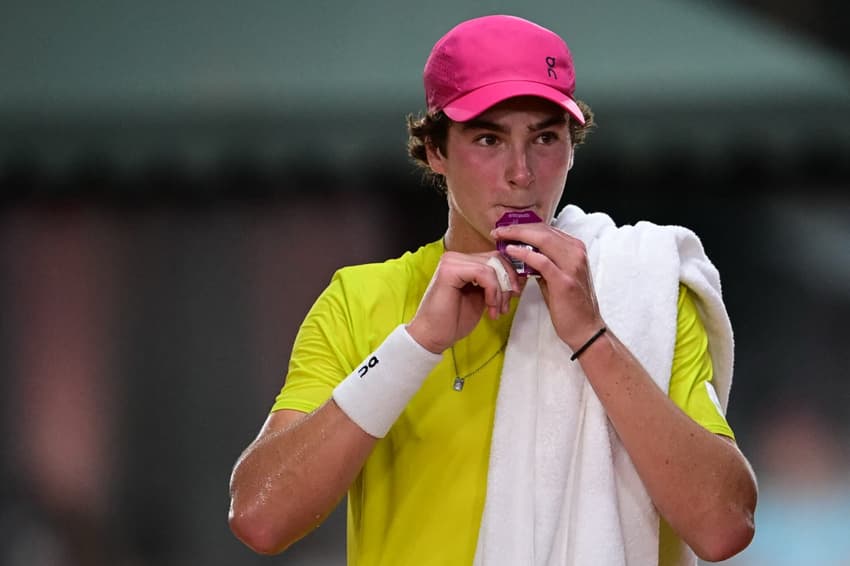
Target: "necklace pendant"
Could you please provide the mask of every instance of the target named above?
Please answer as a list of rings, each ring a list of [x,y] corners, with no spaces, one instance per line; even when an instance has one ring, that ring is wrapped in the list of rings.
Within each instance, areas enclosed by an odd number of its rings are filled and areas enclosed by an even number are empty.
[[[465,380],[459,376],[456,376],[453,383],[453,389],[458,392],[459,392],[463,390]]]

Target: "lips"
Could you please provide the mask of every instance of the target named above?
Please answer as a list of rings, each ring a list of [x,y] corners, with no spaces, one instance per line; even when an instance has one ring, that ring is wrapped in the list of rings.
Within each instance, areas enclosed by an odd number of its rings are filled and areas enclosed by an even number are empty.
[[[533,205],[521,205],[517,206],[500,204],[496,208],[496,219],[500,218],[508,213],[513,213],[515,214],[531,212],[537,215],[537,208]]]

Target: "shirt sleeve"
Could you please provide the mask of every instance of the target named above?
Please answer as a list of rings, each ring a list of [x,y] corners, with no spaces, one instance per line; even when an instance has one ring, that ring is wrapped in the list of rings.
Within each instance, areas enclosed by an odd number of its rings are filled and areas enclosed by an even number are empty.
[[[329,399],[335,386],[350,373],[358,358],[352,333],[344,287],[338,271],[329,285],[318,298],[303,321],[295,339],[284,384],[271,409],[272,412],[284,409],[312,412]]]
[[[669,392],[670,399],[695,421],[708,430],[734,439],[734,434],[725,417],[712,382],[713,368],[708,346],[708,338],[691,293],[686,286],[680,285],[678,304],[677,337],[674,354]]]

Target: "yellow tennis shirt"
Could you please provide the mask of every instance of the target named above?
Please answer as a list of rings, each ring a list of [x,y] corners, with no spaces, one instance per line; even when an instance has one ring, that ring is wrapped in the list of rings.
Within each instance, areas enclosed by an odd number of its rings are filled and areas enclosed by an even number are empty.
[[[518,300],[514,298],[510,313],[493,322],[486,314],[471,334],[447,351],[384,439],[379,441],[348,493],[348,564],[352,566],[445,565],[472,564],[485,496],[490,443],[504,350]],[[376,349],[397,325],[411,321],[444,249],[440,240],[383,263],[341,268],[307,314],[296,338],[285,383],[272,408],[312,412],[329,399],[335,386]],[[733,437],[731,430],[709,391],[712,369],[705,332],[687,288],[680,287],[678,327],[669,397],[698,423],[715,433]],[[661,525],[661,563],[674,535],[666,525]],[[455,367],[466,382],[461,392],[454,391]]]

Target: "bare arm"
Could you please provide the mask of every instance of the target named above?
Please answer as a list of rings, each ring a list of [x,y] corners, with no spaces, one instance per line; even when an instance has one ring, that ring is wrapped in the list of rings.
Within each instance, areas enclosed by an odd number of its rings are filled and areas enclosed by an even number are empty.
[[[757,493],[755,477],[747,461],[732,440],[712,433],[701,426],[680,410],[653,381],[640,364],[610,331],[592,345],[579,359],[585,372],[629,454],[655,505],[671,526],[702,559],[713,561],[723,560],[739,552],[749,544],[754,532],[753,516]]]
[[[717,561],[736,554],[748,545],[754,533],[753,517],[757,494],[755,478],[750,465],[733,442],[709,432],[681,411],[654,382],[641,365],[610,330],[587,349],[578,360],[631,458],[657,509],[684,541],[703,559]],[[493,233],[504,239],[524,241],[540,248],[539,254],[517,246],[508,251],[541,272],[540,286],[558,336],[575,351],[604,324],[599,312],[583,243],[549,226],[531,224],[497,229]]]
[[[235,464],[230,483],[231,503],[228,520],[233,533],[249,547],[262,554],[279,553],[318,526],[340,500],[359,472],[377,440],[348,418],[331,399],[310,415],[296,411],[282,410],[269,415],[258,436],[244,452]]]
[[[253,550],[265,554],[279,553],[319,525],[343,496],[360,471],[378,439],[368,434],[331,399],[310,415],[295,411],[278,411],[269,416],[258,436],[245,451],[235,465],[230,482],[231,502],[228,522],[235,535]],[[439,353],[470,332],[480,319],[485,308],[494,318],[508,311],[512,291],[502,291],[496,273],[485,261],[497,253],[473,255],[449,253],[444,254],[414,318],[406,330],[419,344],[434,353]],[[512,287],[519,288],[515,273],[511,275]]]

